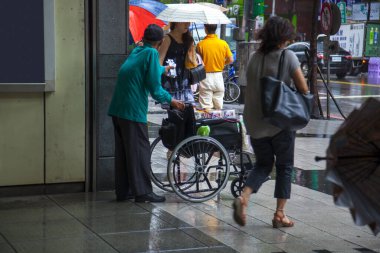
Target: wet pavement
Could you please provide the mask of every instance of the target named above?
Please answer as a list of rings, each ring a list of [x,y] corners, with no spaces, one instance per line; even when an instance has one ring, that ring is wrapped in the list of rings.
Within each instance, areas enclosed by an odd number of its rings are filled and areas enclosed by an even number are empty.
[[[328,86],[336,101],[337,105],[335,104],[333,99],[330,96],[327,100],[327,92],[326,88],[321,79],[318,80],[318,90],[324,117],[327,118],[327,108],[329,108],[330,114],[330,118],[335,119],[342,119],[344,118],[339,111],[337,107],[338,105],[341,110],[344,116],[348,116],[352,109],[361,105],[367,98],[371,97],[375,97],[380,98],[380,80],[368,80],[367,76],[366,74],[360,75],[356,76],[346,76],[345,78],[341,79],[332,78]]]
[[[232,220],[232,203],[233,199],[229,184],[224,188],[219,197],[202,203],[193,203],[183,200],[174,193],[165,192],[156,187],[155,192],[166,195],[167,201],[163,203],[151,204],[147,203],[136,203],[131,200],[117,203],[113,192],[84,193],[4,198],[0,198],[0,253],[17,252],[102,252],[254,252],[273,253],[284,252],[293,253],[317,252],[321,253],[338,252],[346,253],[355,252],[380,252],[380,235],[374,236],[368,228],[355,225],[348,210],[334,205],[328,183],[324,180],[325,162],[315,162],[315,156],[324,156],[330,138],[342,122],[341,120],[311,120],[308,126],[297,133],[295,155],[295,168],[292,179],[292,196],[286,208],[287,214],[296,223],[293,228],[273,229],[271,223],[276,204],[273,196],[275,175],[265,183],[258,193],[253,195],[249,204],[247,226],[241,227]],[[165,112],[151,101],[148,119],[151,141],[157,136],[158,127],[165,116]],[[337,96],[344,96],[338,101],[347,101],[341,105],[347,113],[366,98],[349,98],[344,88],[340,94],[333,88]],[[242,112],[242,105],[234,104],[226,106]],[[375,96],[380,95],[380,89],[372,86]],[[348,84],[351,88],[360,90],[365,88]]]

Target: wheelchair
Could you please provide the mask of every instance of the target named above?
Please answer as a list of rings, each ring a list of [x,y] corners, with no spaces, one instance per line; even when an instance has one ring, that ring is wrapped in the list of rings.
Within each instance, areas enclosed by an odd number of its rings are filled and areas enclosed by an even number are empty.
[[[174,124],[166,130],[166,134],[162,133],[163,125],[160,130],[160,136],[155,139],[151,145],[151,178],[153,183],[161,189],[169,192],[173,192],[186,201],[195,202],[201,202],[209,200],[217,196],[226,186],[229,180],[231,180],[231,192],[234,197],[240,196],[245,184],[248,173],[253,167],[251,158],[249,154],[242,151],[242,126],[239,120],[235,119],[196,119],[190,116],[190,121],[184,122],[183,125],[192,125],[190,133],[174,140],[170,145],[168,139],[178,132],[178,128],[181,129],[181,121]],[[195,134],[198,127],[206,125],[210,127],[210,132],[209,136],[200,136]]]

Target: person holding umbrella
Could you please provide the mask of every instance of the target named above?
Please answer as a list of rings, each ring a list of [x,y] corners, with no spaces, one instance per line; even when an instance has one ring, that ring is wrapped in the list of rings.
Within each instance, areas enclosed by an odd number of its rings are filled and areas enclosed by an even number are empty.
[[[161,64],[167,64],[170,62],[175,65],[175,71],[170,75],[166,75],[162,76],[162,85],[175,99],[186,102],[194,103],[194,97],[191,88],[191,84],[189,80],[190,76],[189,68],[188,70],[185,65],[186,60],[192,52],[194,40],[189,30],[190,22],[170,22],[170,31],[164,38],[162,45],[159,50]]]
[[[115,141],[115,188],[117,201],[122,201],[130,197],[129,194],[135,195],[135,202],[164,202],[166,197],[157,195],[153,192],[152,185],[150,178],[150,146],[148,134],[147,123],[148,97],[149,93],[156,100],[161,103],[165,102],[180,110],[184,110],[184,104],[172,98],[170,94],[161,87],[161,75],[169,70],[169,66],[164,67],[160,64],[158,50],[162,42],[163,36],[163,29],[152,23],[144,30],[143,45],[135,48],[120,68],[116,85],[108,113],[112,118],[114,127]]]
[[[176,67],[177,77],[167,77],[163,78],[162,83],[163,87],[168,90],[178,99],[185,101],[194,101],[193,95],[191,89],[191,83],[189,82],[190,72],[186,67],[194,66],[198,66],[196,55],[192,47],[194,43],[194,40],[190,33],[189,28],[191,22],[198,23],[228,24],[232,22],[228,18],[222,11],[223,9],[216,5],[208,4],[207,5],[195,3],[182,3],[180,4],[167,4],[165,9],[158,14],[156,18],[165,21],[170,22],[170,32],[165,38],[162,46],[160,49],[160,56],[161,64],[163,64],[170,59],[174,60]],[[189,60],[187,65],[185,59]]]

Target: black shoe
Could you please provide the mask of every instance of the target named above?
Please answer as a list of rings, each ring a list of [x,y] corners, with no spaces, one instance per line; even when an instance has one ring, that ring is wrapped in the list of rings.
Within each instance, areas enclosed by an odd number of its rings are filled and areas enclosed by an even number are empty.
[[[165,202],[166,198],[163,196],[159,196],[153,192],[148,194],[137,196],[135,198],[135,202]]]

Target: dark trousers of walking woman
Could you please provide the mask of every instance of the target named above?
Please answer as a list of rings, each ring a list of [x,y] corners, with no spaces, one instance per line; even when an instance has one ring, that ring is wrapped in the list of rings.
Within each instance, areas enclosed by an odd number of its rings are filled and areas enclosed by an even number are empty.
[[[281,199],[289,199],[291,191],[291,179],[294,161],[295,132],[291,131],[282,131],[275,136],[256,139],[251,139],[252,144],[256,158],[255,167],[249,175],[246,182],[246,186],[252,187],[253,192],[257,192],[263,183],[271,173],[274,163],[276,168],[276,179],[274,197]]]
[[[116,196],[118,200],[122,200],[128,197],[128,195],[141,196],[152,192],[152,184],[150,178],[150,147],[147,124],[132,121],[116,117],[112,117],[114,126],[115,140],[115,186]]]

